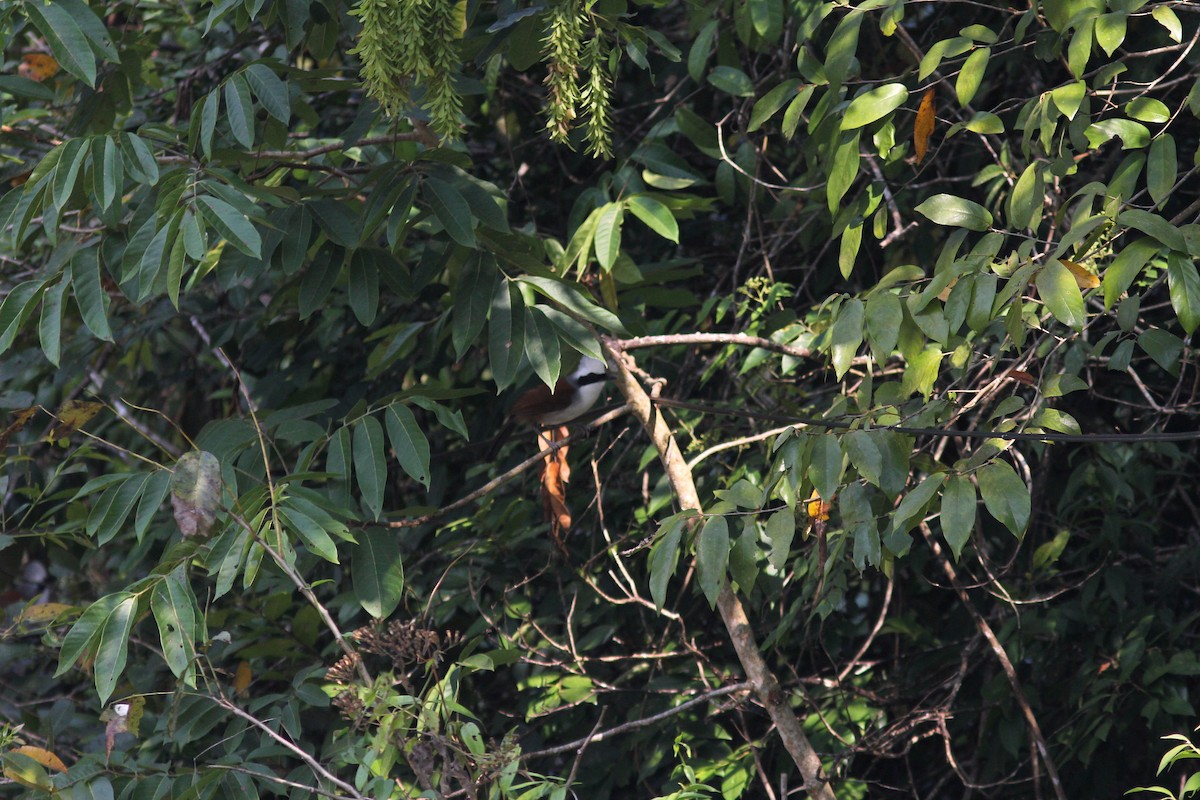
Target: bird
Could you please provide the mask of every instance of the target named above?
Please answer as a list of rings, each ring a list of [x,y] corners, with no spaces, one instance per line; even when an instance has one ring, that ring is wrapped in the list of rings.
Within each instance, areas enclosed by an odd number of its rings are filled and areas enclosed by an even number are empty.
[[[541,384],[528,390],[517,398],[509,413],[511,419],[531,424],[539,428],[562,425],[577,418],[589,410],[599,398],[606,382],[610,376],[603,362],[584,355],[574,371],[558,380],[552,393],[548,386]]]

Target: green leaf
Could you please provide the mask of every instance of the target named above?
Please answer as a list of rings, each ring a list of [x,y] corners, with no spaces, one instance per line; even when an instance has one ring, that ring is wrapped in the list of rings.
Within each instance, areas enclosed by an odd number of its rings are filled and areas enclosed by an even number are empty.
[[[1167,256],[1167,272],[1171,303],[1186,334],[1190,336],[1200,324],[1200,275],[1193,260],[1173,251]]]
[[[0,306],[0,354],[7,352],[12,346],[27,319],[30,317],[40,300],[42,291],[46,282],[42,280],[32,280],[17,284],[6,296]]]
[[[561,368],[561,355],[558,335],[553,325],[537,306],[527,306],[525,310],[524,341],[526,355],[538,376],[547,387],[554,387],[558,380]]]
[[[1125,107],[1125,111],[1132,119],[1153,123],[1164,123],[1170,120],[1171,112],[1167,105],[1155,98],[1149,97],[1139,97],[1129,102]]]
[[[136,180],[151,186],[157,184],[159,177],[159,171],[157,162],[150,148],[142,138],[133,133],[122,133],[120,144],[126,171]]]
[[[1115,51],[1123,42],[1126,36],[1127,22],[1128,13],[1123,10],[1104,14],[1095,19],[1095,40],[1108,56],[1112,56]]]
[[[830,347],[837,380],[841,380],[852,364],[864,337],[865,327],[865,307],[863,302],[856,298],[843,303],[839,309],[831,331]]]
[[[78,251],[73,257],[70,265],[72,289],[84,323],[94,336],[105,341],[112,341],[113,337],[107,316],[109,301],[108,293],[103,289],[97,248],[88,248]]]
[[[371,325],[376,318],[379,302],[379,275],[375,261],[360,250],[356,250],[351,258],[348,274],[348,292],[351,309],[359,323],[365,326]]]
[[[39,323],[39,343],[48,361],[57,367],[60,360],[64,293],[68,286],[68,281],[64,279],[45,291],[42,301],[41,313]]]
[[[977,471],[976,476],[983,501],[990,514],[1011,531],[1018,539],[1022,538],[1030,516],[1031,504],[1029,489],[1006,462],[994,460]]]
[[[1148,261],[1160,252],[1162,246],[1155,238],[1146,236],[1132,242],[1121,251],[1104,272],[1102,279],[1105,308],[1111,308],[1113,304],[1127,289]]]
[[[403,470],[416,481],[428,489],[430,485],[430,451],[428,441],[424,433],[420,428],[411,410],[403,404],[393,403],[387,407],[386,419],[389,441]]]
[[[77,620],[63,639],[60,651],[59,664],[53,677],[57,678],[69,671],[84,653],[91,652],[102,627],[114,608],[125,599],[132,596],[126,591],[102,597],[90,605]]]
[[[977,500],[975,486],[967,476],[951,476],[947,481],[942,495],[940,517],[943,537],[951,548],[956,560],[960,558],[962,550],[974,529],[977,509]]]
[[[204,218],[222,237],[239,250],[252,258],[260,258],[262,240],[257,230],[248,217],[223,200],[209,195],[197,195],[195,199],[196,208]]]
[[[610,311],[595,304],[592,300],[574,285],[560,280],[534,276],[521,276],[517,279],[530,285],[542,295],[554,301],[564,309],[576,316],[606,330],[623,335],[630,335],[617,316]]]
[[[678,224],[673,214],[668,206],[655,198],[642,194],[629,196],[625,201],[627,209],[660,236],[675,243],[679,243],[679,233]]]
[[[1047,262],[1037,274],[1036,285],[1040,297],[1055,318],[1060,322],[1076,330],[1081,330],[1087,319],[1082,294],[1074,277],[1066,267],[1055,260]]]
[[[1072,75],[1078,79],[1083,79],[1091,54],[1094,37],[1095,22],[1094,18],[1088,18],[1075,25],[1075,30],[1068,45],[1068,68]]]
[[[301,278],[298,299],[298,308],[300,319],[305,319],[324,306],[327,297],[342,270],[345,254],[340,248],[331,242],[326,242],[317,252],[309,268]]]
[[[1178,43],[1182,41],[1182,25],[1180,19],[1169,5],[1159,4],[1152,9],[1152,17],[1167,30],[1169,37],[1174,41]]]
[[[251,102],[249,85],[242,75],[236,73],[224,83],[223,92],[228,124],[235,140],[246,149],[252,148],[254,141],[254,120],[253,107]]]
[[[1045,189],[1041,163],[1034,162],[1029,164],[1018,179],[1010,195],[1008,205],[1008,216],[1010,224],[1018,228],[1036,230],[1041,220]]]
[[[193,120],[199,117],[199,126],[198,133],[199,143],[206,158],[211,159],[216,126],[221,102],[221,95],[219,90],[213,90],[202,99],[202,105],[200,109],[193,108]]]
[[[453,297],[452,328],[452,340],[456,355],[460,359],[482,330],[494,298],[497,273],[495,258],[490,254],[474,253],[462,267]]]
[[[786,139],[791,140],[794,135],[806,107],[816,88],[814,85],[807,85],[800,90],[797,95],[787,106],[782,123],[782,131]]]
[[[111,696],[126,664],[129,640],[136,617],[138,599],[134,596],[128,596],[121,600],[113,609],[106,619],[98,632],[96,658],[94,667],[95,683],[100,702],[105,704]]]
[[[1185,344],[1178,337],[1158,328],[1150,328],[1139,334],[1137,341],[1138,346],[1145,352],[1163,369],[1172,374],[1176,374],[1179,366],[1179,360]]]
[[[624,213],[623,203],[610,203],[602,207],[597,223],[593,241],[598,262],[603,269],[607,271],[611,269],[616,260],[620,250],[622,224]]]
[[[1171,249],[1182,252],[1187,252],[1187,243],[1182,231],[1159,215],[1139,209],[1130,209],[1119,214],[1116,221],[1120,224],[1135,228],[1146,234],[1154,237],[1162,244]]]
[[[353,430],[353,458],[354,470],[363,501],[374,519],[378,519],[382,511],[387,474],[384,456],[384,444],[382,426],[373,416],[365,416],[358,421]]]
[[[715,606],[717,598],[726,579],[730,545],[730,540],[727,519],[722,515],[716,514],[707,517],[698,535],[696,561],[698,582],[711,607]]]
[[[87,24],[80,15],[90,15],[94,18],[94,13],[81,4],[31,2],[24,5],[23,9],[46,42],[55,58],[64,70],[82,81],[89,87],[95,87],[97,72],[95,55],[81,24]]]
[[[796,529],[795,512],[790,508],[783,508],[773,514],[768,518],[765,528],[765,534],[771,547],[768,557],[769,562],[777,571],[784,569],[790,552]]]
[[[695,514],[692,510],[668,517],[659,527],[655,542],[649,557],[649,585],[652,599],[657,609],[661,611],[665,603],[667,586],[676,568],[683,529],[688,520]]]
[[[825,75],[830,85],[830,91],[834,91],[844,83],[851,65],[855,58],[861,25],[864,15],[861,9],[850,9],[838,24],[829,39],[826,48]]]
[[[244,72],[246,80],[259,102],[269,115],[286,124],[291,116],[289,96],[287,86],[266,64],[260,62],[249,65]]]
[[[839,438],[835,433],[815,434],[812,448],[811,457],[807,470],[807,476],[812,482],[821,498],[827,502],[835,495],[839,486],[843,469],[843,456]]]
[[[194,608],[195,601],[187,581],[186,566],[181,565],[156,583],[151,594],[151,609],[158,627],[164,660],[177,678],[183,677],[191,667],[195,658],[194,635],[196,622]]]
[[[758,558],[759,554],[757,526],[752,517],[747,517],[742,532],[737,538],[731,550],[729,568],[730,573],[742,593],[747,595],[751,593],[759,575]]]
[[[466,247],[474,248],[476,244],[474,229],[474,217],[463,195],[451,184],[433,177],[426,177],[423,186],[429,190],[424,195],[435,216],[450,237],[456,242]]]
[[[718,66],[713,68],[707,77],[708,82],[714,87],[721,91],[734,96],[745,97],[752,97],[755,93],[754,84],[742,70],[735,67],[725,66]]]
[[[901,392],[905,397],[917,391],[927,400],[932,391],[933,386],[939,374],[941,361],[944,355],[941,348],[938,344],[934,343],[926,346],[920,353],[910,359],[905,369],[902,381]]]
[[[69,200],[77,185],[78,174],[88,155],[90,149],[84,147],[84,139],[76,138],[69,140],[61,146],[61,153],[57,164],[54,169],[53,188],[53,194],[54,204],[60,207],[66,207]]]
[[[851,463],[862,477],[875,486],[881,486],[881,478],[884,462],[884,454],[878,434],[872,431],[857,430],[849,432],[842,437],[842,445]]]
[[[937,495],[937,491],[946,480],[946,473],[936,473],[927,477],[904,496],[892,514],[892,529],[888,534],[888,540],[897,541],[900,535],[906,534],[925,518],[925,511]],[[892,549],[893,554],[901,555],[896,549]]]
[[[97,546],[103,546],[113,539],[124,526],[151,474],[141,474],[131,473],[127,479],[109,488],[93,508],[93,513],[89,515],[86,526],[87,533],[96,538]]]
[[[865,308],[865,320],[868,343],[876,360],[883,363],[896,347],[904,317],[903,308],[900,300],[896,295],[886,291],[876,291],[868,296]]]
[[[787,79],[756,101],[752,109],[747,131],[751,133],[756,131],[772,117],[786,104],[794,98],[802,83],[797,79]]]
[[[992,215],[982,206],[974,202],[953,195],[941,193],[929,197],[914,209],[936,224],[952,227],[960,227],[978,231],[986,230],[992,226],[993,220]]]
[[[827,180],[827,199],[831,213],[836,214],[841,201],[858,175],[860,159],[859,147],[860,135],[856,131],[839,144],[833,152]]]
[[[1146,126],[1134,121],[1120,118],[1111,118],[1091,124],[1084,132],[1091,149],[1096,149],[1113,138],[1119,138],[1122,143],[1122,149],[1138,149],[1146,147],[1150,142],[1150,133]]]
[[[1175,139],[1169,134],[1164,133],[1153,140],[1149,149],[1146,166],[1147,172],[1147,189],[1155,204],[1161,204],[1167,199],[1176,181],[1178,170]]]
[[[351,565],[354,593],[363,609],[375,619],[386,619],[395,611],[403,598],[404,574],[397,534],[385,529],[369,528],[355,533],[359,544],[353,549]]]
[[[512,283],[503,279],[496,287],[492,300],[489,317],[488,345],[489,365],[498,391],[502,391],[514,382],[524,349],[523,325],[524,311],[520,294]]]
[[[693,81],[699,83],[704,73],[704,69],[711,53],[718,30],[718,19],[712,19],[702,27],[696,36],[689,51],[687,62],[688,72]]]
[[[286,528],[300,539],[311,553],[331,563],[340,563],[336,545],[329,533],[324,529],[318,521],[293,507],[285,501],[280,507],[279,514]]]
[[[841,119],[841,130],[849,130],[865,126],[882,119],[904,103],[909,95],[908,89],[898,82],[883,85],[855,97],[850,103]]]
[[[1050,94],[1055,106],[1063,116],[1070,120],[1074,119],[1085,95],[1087,86],[1085,81],[1072,81],[1056,88]]]
[[[987,46],[975,50],[966,60],[958,75],[955,86],[956,95],[960,106],[966,107],[972,102],[982,83],[991,51]]]

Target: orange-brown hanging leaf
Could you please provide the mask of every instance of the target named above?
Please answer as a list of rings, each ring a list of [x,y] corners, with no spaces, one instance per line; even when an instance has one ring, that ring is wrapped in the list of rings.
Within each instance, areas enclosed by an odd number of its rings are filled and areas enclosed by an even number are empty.
[[[61,441],[80,429],[104,408],[103,404],[94,402],[78,400],[67,400],[54,415],[56,421],[47,435],[45,441],[52,443]]]
[[[1094,289],[1100,285],[1100,278],[1081,264],[1064,259],[1058,259],[1059,263],[1069,270],[1074,277],[1078,287],[1082,290]]]
[[[1008,378],[1028,386],[1036,386],[1036,381],[1034,377],[1031,373],[1021,370],[1015,369],[1011,369],[1005,374]]]
[[[927,152],[930,139],[935,127],[935,90],[931,87],[925,93],[919,106],[914,126],[913,138],[917,165],[921,164]]]
[[[539,446],[543,453],[544,463],[541,485],[541,494],[544,512],[551,529],[551,534],[558,548],[563,555],[567,555],[564,537],[572,523],[571,515],[566,503],[565,487],[570,477],[570,469],[567,460],[567,446],[556,450],[550,450],[550,444],[567,437],[570,431],[564,426],[545,434],[538,434]]]
[[[51,78],[59,72],[60,68],[59,64],[53,56],[45,53],[27,53],[22,56],[21,62],[18,66],[18,73],[21,77],[38,82]]]
[[[237,667],[233,683],[234,689],[237,695],[244,697],[247,693],[253,678],[253,673],[249,662],[245,660],[241,660]]]
[[[36,413],[38,408],[36,406],[14,411],[10,416],[13,421],[0,433],[0,450],[4,449],[12,435],[21,430]]]
[[[39,747],[28,745],[14,748],[11,752],[22,754],[34,760],[46,768],[61,772],[66,772],[67,768],[63,761],[54,753]]]

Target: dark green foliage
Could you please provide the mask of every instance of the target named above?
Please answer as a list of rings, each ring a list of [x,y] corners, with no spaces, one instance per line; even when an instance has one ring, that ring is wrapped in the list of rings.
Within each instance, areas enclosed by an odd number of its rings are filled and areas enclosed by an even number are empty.
[[[1104,797],[1154,780],[1163,735],[1195,727],[1200,605],[1195,327],[1200,325],[1197,12],[1189,3],[1049,0],[1026,10],[996,3],[644,2],[459,3],[446,0],[139,2],[29,1],[0,9],[8,60],[0,84],[4,188],[0,200],[0,409],[5,410],[0,545],[1,797],[399,797],[780,797],[804,781],[752,691],[715,605],[731,584],[767,663],[816,750],[837,797]],[[566,555],[553,541],[533,470],[495,480],[539,451],[532,430],[499,439],[514,391],[570,374],[579,356],[601,357],[607,336],[660,385],[661,412],[698,487],[700,508],[683,508],[642,429],[623,415],[570,442]],[[55,57],[58,75],[16,74],[26,49]],[[913,133],[928,90],[934,131],[918,164]]]

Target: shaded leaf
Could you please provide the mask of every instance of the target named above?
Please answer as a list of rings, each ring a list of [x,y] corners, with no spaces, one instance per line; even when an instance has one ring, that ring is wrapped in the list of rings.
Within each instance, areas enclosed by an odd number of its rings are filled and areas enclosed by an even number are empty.
[[[357,533],[358,545],[352,551],[352,578],[355,595],[363,609],[375,619],[386,619],[395,611],[403,597],[404,575],[397,535],[393,531],[377,528],[368,528]]]

